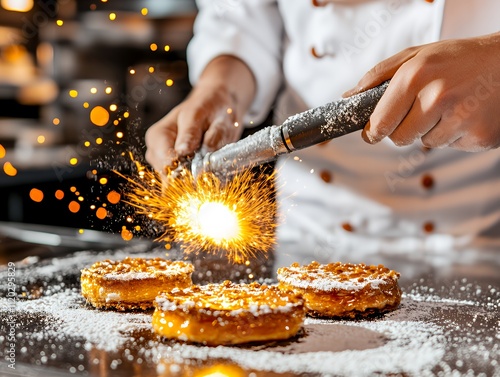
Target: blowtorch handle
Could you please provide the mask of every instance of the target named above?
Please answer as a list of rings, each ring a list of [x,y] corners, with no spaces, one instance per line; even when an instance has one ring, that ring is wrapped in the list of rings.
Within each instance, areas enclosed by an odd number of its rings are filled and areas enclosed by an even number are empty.
[[[364,128],[377,104],[387,88],[389,81],[386,81],[378,86],[350,97],[341,99],[290,117],[281,125],[281,130],[284,143],[289,152],[300,149],[306,148]]]

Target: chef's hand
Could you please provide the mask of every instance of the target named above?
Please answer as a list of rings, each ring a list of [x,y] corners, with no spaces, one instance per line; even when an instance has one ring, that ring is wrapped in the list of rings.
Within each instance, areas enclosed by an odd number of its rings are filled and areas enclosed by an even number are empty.
[[[202,147],[206,151],[214,150],[239,139],[243,130],[241,123],[241,118],[250,105],[254,95],[255,85],[253,75],[246,65],[238,59],[230,56],[222,56],[215,59],[207,66],[193,90],[185,100],[147,130],[145,137],[147,149],[145,157],[154,169],[160,172],[164,172],[166,167],[172,166],[173,160],[190,155]]]
[[[398,146],[408,145],[420,138],[424,146],[435,148],[450,147],[466,151],[480,151],[499,147],[500,140],[500,32],[492,35],[468,39],[443,41],[407,49],[383,61],[367,72],[355,88],[343,95],[347,96],[371,88],[391,78],[389,86],[374,111],[363,132],[363,138],[369,143],[375,144],[387,136]]]

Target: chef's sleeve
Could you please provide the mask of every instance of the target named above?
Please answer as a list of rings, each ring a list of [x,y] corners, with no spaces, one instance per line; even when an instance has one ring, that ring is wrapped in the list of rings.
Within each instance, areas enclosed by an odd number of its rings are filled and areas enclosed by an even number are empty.
[[[194,35],[188,46],[187,55],[188,60],[190,81],[194,85],[209,62],[218,56],[225,55],[232,55],[244,61],[252,72],[256,81],[256,95],[250,108],[244,119],[245,124],[252,122],[258,125],[267,115],[280,87],[282,79],[281,67],[282,35],[283,25],[276,0],[197,0],[199,12],[194,25]]]

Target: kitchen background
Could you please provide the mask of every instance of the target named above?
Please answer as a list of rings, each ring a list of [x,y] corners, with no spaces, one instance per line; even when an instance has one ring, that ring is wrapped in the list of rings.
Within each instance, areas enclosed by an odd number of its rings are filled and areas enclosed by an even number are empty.
[[[131,167],[131,155],[138,159],[144,151],[142,140],[146,128],[161,117],[184,98],[190,89],[185,60],[185,48],[191,36],[196,7],[193,0],[0,0],[0,221],[41,224],[112,231],[120,231],[129,219],[118,199],[123,200],[123,181],[112,170],[117,169],[127,175]]]

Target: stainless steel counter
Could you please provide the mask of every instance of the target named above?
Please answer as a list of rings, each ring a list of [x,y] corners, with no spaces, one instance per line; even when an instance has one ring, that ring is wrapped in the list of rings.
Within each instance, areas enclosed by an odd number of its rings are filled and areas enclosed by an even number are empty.
[[[9,270],[7,265],[0,269],[2,332],[0,336],[0,376],[56,376],[75,375],[98,376],[286,376],[311,375],[358,376],[389,375],[393,376],[430,375],[455,376],[465,375],[500,376],[500,249],[490,245],[478,245],[436,252],[403,251],[349,252],[339,249],[308,255],[303,250],[312,250],[310,245],[282,242],[264,269],[261,260],[243,269],[211,256],[206,263],[196,263],[195,277],[198,283],[229,277],[233,279],[264,276],[265,282],[272,283],[276,267],[297,261],[305,264],[308,260],[381,263],[402,273],[400,282],[404,295],[400,308],[384,316],[356,321],[342,321],[307,319],[300,335],[288,341],[230,347],[207,347],[160,340],[151,332],[150,321],[151,312],[119,313],[95,310],[86,305],[79,292],[79,270],[97,260],[109,258],[122,258],[126,255],[152,256],[165,255],[165,249],[145,243],[116,247],[103,251],[76,251],[59,257],[17,259],[12,255],[17,300],[9,300]],[[182,254],[175,250],[169,252],[169,258],[182,258]],[[9,368],[9,352],[13,353],[15,369]],[[11,328],[16,337],[12,343],[8,337]],[[39,246],[26,244],[36,254]],[[213,269],[214,273],[206,274],[207,269]]]

